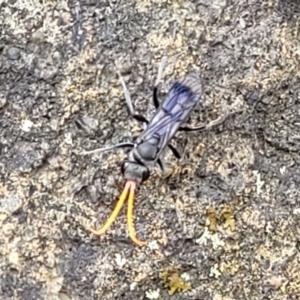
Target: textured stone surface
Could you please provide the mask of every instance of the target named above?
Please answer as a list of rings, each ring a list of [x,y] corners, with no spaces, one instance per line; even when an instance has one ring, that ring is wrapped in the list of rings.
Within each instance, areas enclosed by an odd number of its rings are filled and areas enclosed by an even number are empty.
[[[300,163],[299,5],[297,1],[145,1],[71,1],[3,0],[0,5],[0,233],[0,299],[148,299],[171,299],[160,274],[167,268],[180,268],[192,287],[190,291],[175,293],[172,299],[252,299],[300,299],[299,255],[300,193],[299,187]],[[123,185],[119,167],[126,154],[120,151],[79,157],[78,152],[129,140],[143,129],[143,125],[128,118],[123,92],[114,65],[120,68],[129,89],[137,111],[149,117],[154,112],[151,97],[158,66],[163,55],[168,55],[168,62],[158,91],[161,100],[173,81],[190,69],[199,70],[205,84],[205,104],[194,111],[189,122],[193,124],[208,122],[225,113],[238,111],[223,124],[207,132],[178,134],[173,142],[184,155],[184,162],[178,163],[168,151],[165,156],[166,162],[174,167],[174,174],[165,181],[157,169],[153,170],[151,178],[139,189],[135,206],[135,223],[139,238],[152,241],[151,247],[139,248],[129,240],[124,209],[116,222],[102,238],[96,238],[84,228],[89,225],[101,226],[111,211]],[[216,234],[207,230],[207,210],[210,206],[215,210]],[[227,217],[226,207],[233,209],[234,225]]]

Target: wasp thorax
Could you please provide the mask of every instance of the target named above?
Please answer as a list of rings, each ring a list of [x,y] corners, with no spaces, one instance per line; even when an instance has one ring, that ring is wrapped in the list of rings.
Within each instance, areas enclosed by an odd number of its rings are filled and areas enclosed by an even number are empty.
[[[141,183],[145,181],[149,178],[150,174],[149,170],[147,167],[136,162],[129,161],[125,161],[122,165],[121,170],[125,179],[130,180],[137,181],[135,182]]]
[[[155,160],[158,148],[157,146],[158,142],[157,138],[153,138],[149,140],[147,140],[147,142],[142,143],[137,146],[137,150],[139,154],[144,160],[151,161]]]

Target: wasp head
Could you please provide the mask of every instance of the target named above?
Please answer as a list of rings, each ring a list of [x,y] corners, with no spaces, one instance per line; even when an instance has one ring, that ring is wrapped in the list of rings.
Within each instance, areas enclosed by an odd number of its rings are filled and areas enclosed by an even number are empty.
[[[125,161],[122,165],[121,170],[123,175],[125,179],[136,181],[136,182],[141,183],[145,181],[149,178],[150,174],[149,169],[145,166],[137,162],[129,161]]]

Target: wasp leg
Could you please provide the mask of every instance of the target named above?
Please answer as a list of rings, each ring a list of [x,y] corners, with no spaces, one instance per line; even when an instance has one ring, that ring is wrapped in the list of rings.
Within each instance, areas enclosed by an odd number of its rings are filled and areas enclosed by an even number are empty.
[[[124,93],[127,106],[129,113],[132,117],[138,121],[144,122],[144,123],[148,124],[149,122],[143,115],[135,114],[135,112],[131,98],[130,94],[128,90],[124,80],[118,68],[115,69],[117,69],[117,73],[119,77],[119,79],[123,88]]]
[[[179,130],[180,131],[203,131],[208,130],[215,126],[222,124],[228,117],[238,112],[241,112],[242,110],[235,112],[227,114],[228,115],[223,115],[218,118],[217,119],[212,121],[206,125],[202,125],[204,124],[194,127],[187,127],[189,126],[184,127],[180,127]]]
[[[165,179],[172,175],[173,171],[173,169],[171,168],[167,168],[161,159],[158,159],[157,162],[162,172],[162,178]]]
[[[120,148],[133,148],[134,146],[134,144],[129,142],[123,142],[125,143],[120,143],[116,145],[111,146],[103,148],[99,148],[94,150],[86,151],[82,151],[81,153],[77,153],[80,155],[84,155],[98,153],[103,152]]]
[[[156,109],[159,107],[159,103],[157,94],[158,88],[158,86],[160,82],[162,76],[163,70],[165,66],[167,59],[166,57],[163,57],[160,64],[158,71],[157,78],[155,82],[155,84],[153,90],[153,102]]]
[[[177,149],[171,144],[168,144],[169,149],[171,150],[173,154],[177,159],[181,159],[181,155]]]
[[[153,91],[153,100],[154,106],[157,110],[158,109],[160,104],[158,98],[157,91],[158,93],[158,86],[154,86]]]
[[[131,97],[124,80],[118,68],[116,66],[116,70],[119,77],[119,79],[121,83],[124,93],[127,106],[129,112],[131,116],[135,115],[134,108],[132,102]]]
[[[132,117],[138,121],[148,124],[150,122],[142,115],[132,115]]]
[[[153,102],[156,109],[158,109],[159,105],[159,103],[157,95],[157,89],[159,89],[155,86],[153,90]]]
[[[199,125],[201,126],[191,127],[187,126],[181,127],[177,130],[180,131],[184,131],[188,132],[193,131],[202,131],[206,130],[206,126],[204,125]]]
[[[157,159],[157,163],[159,166],[162,172],[164,172],[165,168],[163,163],[161,159],[159,159],[161,158]]]

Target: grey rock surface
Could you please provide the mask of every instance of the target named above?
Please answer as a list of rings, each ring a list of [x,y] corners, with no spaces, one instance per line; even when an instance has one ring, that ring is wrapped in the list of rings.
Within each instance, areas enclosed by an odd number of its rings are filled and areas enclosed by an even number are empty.
[[[218,1],[153,1],[139,0],[117,1],[43,1],[3,0],[0,6],[0,299],[62,299],[176,299],[250,300],[274,299],[300,299],[300,246],[299,227],[300,221],[299,190],[300,158],[299,5],[298,1]],[[143,130],[143,125],[128,117],[123,91],[116,72],[115,65],[121,70],[137,111],[149,117],[153,114],[152,89],[160,60],[165,54],[169,59],[158,91],[161,101],[173,82],[189,70],[197,70],[204,80],[205,102],[192,113],[189,124],[207,123],[224,114],[233,113],[223,124],[208,131],[197,133],[178,133],[172,143],[185,155],[180,163],[167,150],[164,159],[174,170],[170,178],[163,179],[158,169],[153,169],[151,178],[139,188],[135,203],[135,224],[138,238],[150,241],[149,247],[137,247],[128,236],[125,209],[104,236],[96,237],[85,228],[91,226],[100,227],[111,212],[124,184],[119,168],[127,153],[120,151],[83,156],[77,153],[129,140]],[[161,275],[168,267],[177,270],[191,289],[170,294],[171,283],[166,283]],[[216,221],[216,232],[209,231]],[[208,216],[208,208],[215,212]]]

